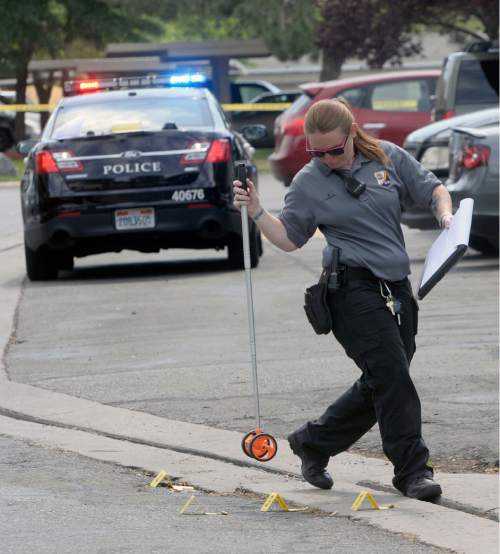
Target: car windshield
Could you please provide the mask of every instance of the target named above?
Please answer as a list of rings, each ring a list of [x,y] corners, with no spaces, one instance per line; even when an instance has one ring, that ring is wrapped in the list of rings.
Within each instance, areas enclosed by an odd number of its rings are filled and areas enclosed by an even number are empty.
[[[456,105],[473,104],[494,104],[498,103],[499,95],[499,76],[498,59],[492,60],[464,60],[460,67],[456,95]]]
[[[205,98],[179,97],[133,97],[107,99],[100,102],[86,102],[79,104],[61,106],[55,120],[51,138],[62,139],[104,135],[121,133],[125,132],[160,131],[170,124],[175,124],[177,128],[208,127],[214,126]]]

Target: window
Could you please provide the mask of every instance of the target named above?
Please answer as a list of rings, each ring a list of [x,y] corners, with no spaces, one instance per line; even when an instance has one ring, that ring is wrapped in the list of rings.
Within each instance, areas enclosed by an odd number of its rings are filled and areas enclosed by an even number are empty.
[[[269,91],[267,88],[260,85],[248,85],[236,83],[232,83],[231,87],[237,90],[233,91],[237,94],[233,94],[236,102],[241,102],[244,104],[248,102],[257,96]],[[239,100],[237,99],[239,95]]]
[[[357,88],[346,89],[338,93],[337,96],[343,98],[348,102],[351,107],[355,108],[362,107],[363,100],[365,96],[366,91],[366,87],[359,87]]]
[[[482,60],[466,60],[462,61],[458,75],[455,105],[474,104],[497,104],[499,96],[499,76],[498,59]]]
[[[281,94],[265,94],[258,97],[254,99],[254,103],[286,103],[293,102],[300,94],[288,93],[283,93]]]
[[[197,99],[178,97],[159,97],[137,98],[132,97],[119,99],[108,100],[97,103],[93,97],[91,102],[64,106],[58,111],[52,134],[52,138],[60,139],[108,134],[132,131],[159,131],[168,123],[175,123],[179,128],[186,127],[210,127],[214,125],[205,99]]]
[[[431,79],[421,79],[417,80],[409,80],[393,82],[374,86],[371,95],[371,107],[373,110],[406,112],[430,112],[432,108],[432,97],[435,91],[435,80]]]

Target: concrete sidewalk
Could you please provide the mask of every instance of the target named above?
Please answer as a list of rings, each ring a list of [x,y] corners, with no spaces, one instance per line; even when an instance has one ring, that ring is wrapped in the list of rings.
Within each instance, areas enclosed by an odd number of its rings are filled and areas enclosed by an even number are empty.
[[[0,433],[75,452],[98,459],[155,472],[162,469],[199,487],[218,492],[232,492],[238,487],[263,495],[276,491],[290,502],[361,519],[366,522],[394,532],[411,534],[426,543],[460,552],[488,554],[498,551],[498,524],[490,519],[498,509],[498,476],[481,474],[438,474],[437,478],[443,486],[444,497],[439,505],[414,501],[403,497],[391,488],[392,467],[388,462],[347,453],[335,457],[330,466],[336,484],[331,492],[314,489],[300,479],[298,461],[284,441],[280,441],[278,457],[266,464],[254,462],[241,452],[241,437],[239,433],[166,419],[144,413],[113,407],[10,381],[1,366],[0,371],[0,429]],[[15,248],[0,253],[2,269],[0,292],[2,309],[0,313],[0,350],[5,350],[11,334],[24,273],[21,257]],[[367,510],[353,512],[350,505],[361,490],[369,490],[381,504],[396,504],[394,509],[381,511]]]
[[[497,523],[488,518],[497,508],[497,476],[477,474],[461,475],[440,473],[437,477],[445,491],[442,503],[449,507],[410,500],[390,490],[391,466],[383,461],[347,453],[335,457],[330,467],[335,479],[333,491],[319,491],[300,481],[297,460],[283,441],[279,441],[279,455],[273,460],[265,464],[252,461],[241,452],[239,433],[165,419],[143,413],[113,407],[4,380],[0,394],[0,413],[12,417],[1,417],[0,433],[36,441],[99,459],[152,471],[163,469],[204,489],[227,493],[242,488],[262,495],[277,491],[290,502],[352,517],[351,505],[360,490],[369,490],[381,504],[395,504],[395,509],[384,511],[359,511],[355,516],[390,531],[413,534],[422,542],[464,553],[497,553]],[[12,418],[28,419],[32,421],[18,421]]]

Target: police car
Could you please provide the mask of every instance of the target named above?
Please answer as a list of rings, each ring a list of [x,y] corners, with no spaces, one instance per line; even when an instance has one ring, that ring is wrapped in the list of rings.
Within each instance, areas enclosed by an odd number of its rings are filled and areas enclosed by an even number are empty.
[[[220,105],[207,88],[194,88],[184,81],[172,83],[172,78],[140,78],[65,82],[65,95],[52,114],[38,144],[21,143],[18,150],[27,155],[26,168],[21,185],[27,274],[31,280],[55,279],[59,270],[72,269],[75,257],[128,249],[144,252],[155,252],[166,248],[227,249],[230,266],[237,268],[243,267],[240,212],[232,204],[232,183],[235,163],[244,162],[249,166],[252,179],[257,183],[257,170],[251,159],[253,150],[242,135],[231,131]],[[251,266],[256,266],[262,253],[261,237],[256,226],[250,223]]]

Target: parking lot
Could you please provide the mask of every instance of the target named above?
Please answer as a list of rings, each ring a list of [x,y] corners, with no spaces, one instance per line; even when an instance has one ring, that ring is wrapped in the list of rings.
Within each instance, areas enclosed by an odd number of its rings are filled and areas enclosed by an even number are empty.
[[[109,404],[175,419],[245,432],[253,426],[253,412],[244,273],[228,269],[224,253],[172,250],[157,255],[126,252],[78,259],[74,271],[63,273],[57,282],[24,283],[15,332],[4,361],[11,380]],[[419,332],[412,373],[423,404],[423,432],[436,467],[452,471],[490,471],[498,464],[497,409],[498,310],[496,296],[498,261],[470,250],[463,261],[420,304]],[[303,289],[317,279],[323,239],[317,235],[301,250],[287,255],[265,241],[262,262],[253,274],[258,360],[263,414],[267,429],[281,438],[307,419],[316,416],[358,377],[358,371],[332,337],[316,336],[307,324],[302,306]],[[3,224],[12,230],[2,240],[2,248],[12,248],[22,258],[17,189],[5,188],[0,191]],[[416,289],[426,253],[437,232],[405,229],[405,237],[412,262],[412,284]],[[286,189],[267,174],[261,178],[262,204],[277,213]],[[356,445],[356,449],[374,456],[383,456],[376,427]]]

